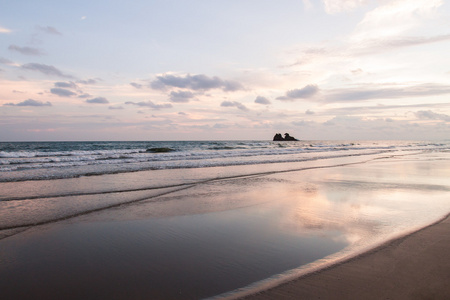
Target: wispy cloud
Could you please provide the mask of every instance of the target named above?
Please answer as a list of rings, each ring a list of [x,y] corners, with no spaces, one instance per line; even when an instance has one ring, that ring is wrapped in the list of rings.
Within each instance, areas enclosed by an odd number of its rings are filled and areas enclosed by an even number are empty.
[[[109,106],[108,109],[113,110],[122,110],[125,109],[121,106]]]
[[[109,102],[106,98],[102,97],[96,97],[98,98],[88,99],[85,101],[86,103],[95,104],[108,104]]]
[[[413,37],[415,36],[410,36],[400,37],[396,39],[386,40],[383,44],[384,47],[403,47],[420,45],[446,41],[450,40],[450,34],[445,34],[447,35],[440,35],[427,37],[419,36]]]
[[[140,89],[144,86],[142,84],[134,83],[136,82],[131,82],[130,85],[138,89]]]
[[[306,11],[308,11],[312,9],[313,7],[313,6],[310,0],[302,0],[303,4],[304,7]]]
[[[15,45],[10,45],[8,48],[9,50],[18,52],[25,55],[31,55],[38,56],[46,54],[40,50],[41,49],[30,47],[22,47]]]
[[[42,64],[36,63],[28,63],[23,65],[22,64],[21,68],[28,70],[36,71],[45,74],[45,75],[54,76],[65,78],[73,78],[73,76],[65,74],[61,71],[53,66],[49,65]]]
[[[371,114],[374,112],[387,112],[390,110],[402,110],[404,111],[413,109],[424,108],[439,108],[446,107],[450,106],[450,103],[446,104],[440,103],[418,103],[420,104],[398,105],[385,105],[363,106],[356,106],[346,107],[327,109],[325,112],[326,115],[350,115],[355,114],[357,115],[370,113]]]
[[[212,77],[209,77],[203,74],[196,75],[192,75],[188,74],[184,76],[168,75],[157,76],[155,80],[151,82],[150,86],[155,89],[176,88],[183,88],[197,91],[198,90],[202,90],[204,91],[214,89],[221,89],[224,91],[231,91],[242,90],[243,86],[239,82],[227,80],[224,80],[216,76]]]
[[[367,13],[362,21],[358,25],[352,37],[354,40],[362,40],[375,38],[390,37],[404,35],[410,30],[419,26],[426,20],[432,19],[435,15],[437,8],[443,5],[444,1],[442,0],[395,0],[393,1],[384,1],[381,5]]]
[[[304,44],[299,48],[289,51],[297,56],[291,62],[283,64],[281,68],[289,68],[310,65],[315,68],[311,72],[317,73],[318,69],[328,67],[333,64],[351,64],[356,56],[363,56],[377,54],[382,54],[386,52],[404,48],[450,41],[450,33],[431,33],[427,35],[423,35],[426,23],[435,20],[442,20],[437,9],[445,3],[441,0],[394,0],[392,1],[382,1],[379,6],[366,13],[353,32],[346,37],[339,37],[339,41],[331,41],[308,45]],[[370,1],[344,1],[331,0],[323,2],[334,12],[345,11],[344,7],[356,7],[367,3]],[[421,27],[421,31],[414,31]],[[416,33],[421,32],[422,35]]]
[[[422,110],[415,113],[416,117],[423,120],[441,120],[446,122],[450,122],[450,117],[449,115],[436,113],[430,110],[425,111],[423,110]]]
[[[75,81],[78,83],[87,85],[91,85],[95,84],[100,80],[102,80],[97,78],[95,79],[79,80]]]
[[[14,104],[16,103],[7,103],[3,105],[8,106],[29,106],[38,107],[47,106],[51,106],[53,105],[49,102],[44,102],[36,100],[30,99],[24,101]]]
[[[408,97],[417,97],[441,95],[446,94],[450,94],[450,85],[428,84],[421,84],[421,85],[398,87],[385,87],[381,86],[377,87],[357,88],[339,89],[326,91],[324,96],[321,101],[329,103],[338,102],[346,102],[363,101],[377,99],[390,99]]]
[[[37,26],[36,28],[40,31],[49,34],[58,35],[62,35],[62,33],[60,32],[55,28],[51,26]]]
[[[12,66],[16,65],[15,63],[10,60],[0,57],[0,64],[8,65]]]
[[[81,93],[83,94],[79,94],[78,97],[79,98],[88,98],[92,97],[92,95],[87,93]]]
[[[349,54],[354,55],[366,55],[371,54],[382,53],[400,48],[417,46],[422,45],[436,43],[441,42],[450,41],[450,33],[445,35],[429,36],[430,37],[418,36],[401,36],[389,38],[377,39],[368,39],[357,43],[349,49]]]
[[[334,14],[343,12],[347,12],[355,9],[371,1],[367,0],[322,0],[324,5],[325,11],[329,14]]]
[[[11,31],[13,30],[0,26],[0,35],[1,33],[5,34],[13,32]]]
[[[243,111],[247,111],[249,110],[246,106],[239,102],[235,101],[223,101],[221,104],[222,107],[235,107]]]
[[[312,97],[318,93],[319,89],[317,85],[307,85],[304,87],[299,89],[295,89],[287,91],[285,95],[285,96],[278,97],[275,99],[279,100],[286,101],[291,101],[299,99],[307,99]]]
[[[55,87],[60,88],[69,88],[76,89],[79,87],[73,82],[56,82],[54,83]]]
[[[255,100],[253,101],[256,103],[260,104],[267,105],[271,104],[270,100],[266,98],[261,96],[257,96]]]
[[[77,94],[67,89],[61,88],[53,88],[49,91],[53,94],[57,95],[61,97],[69,97],[77,95]]]
[[[170,108],[172,107],[172,104],[168,103],[160,104],[156,104],[149,100],[150,101],[142,102],[133,102],[131,101],[125,102],[125,104],[138,106],[143,107],[148,107],[157,110],[161,109]]]

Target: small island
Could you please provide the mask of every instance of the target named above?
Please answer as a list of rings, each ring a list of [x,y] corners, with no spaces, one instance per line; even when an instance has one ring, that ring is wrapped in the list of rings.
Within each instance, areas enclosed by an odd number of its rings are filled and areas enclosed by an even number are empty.
[[[283,136],[279,133],[275,134],[275,135],[273,139],[273,141],[297,141],[299,140],[289,135],[289,133],[285,133],[284,135],[284,139]]]

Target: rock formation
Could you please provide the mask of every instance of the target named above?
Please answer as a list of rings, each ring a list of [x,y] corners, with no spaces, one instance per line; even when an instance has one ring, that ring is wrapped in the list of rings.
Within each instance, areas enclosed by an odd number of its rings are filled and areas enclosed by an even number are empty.
[[[275,134],[275,135],[273,139],[273,141],[297,141],[299,140],[289,135],[289,133],[285,133],[284,135],[284,139],[283,136],[279,133]]]
[[[283,141],[284,139],[280,133],[279,133],[275,134],[275,135],[273,139],[273,141]]]

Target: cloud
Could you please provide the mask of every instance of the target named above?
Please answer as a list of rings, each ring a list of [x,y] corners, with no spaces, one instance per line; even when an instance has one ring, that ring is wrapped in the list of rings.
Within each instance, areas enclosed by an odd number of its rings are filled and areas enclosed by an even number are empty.
[[[8,103],[3,105],[10,106],[31,106],[38,107],[47,106],[51,106],[53,105],[49,102],[44,102],[31,99],[30,99],[23,101],[16,104],[12,103]]]
[[[15,63],[7,59],[0,57],[0,64],[8,65],[12,65],[11,66],[15,65]]]
[[[45,54],[40,49],[29,47],[22,47],[15,45],[10,45],[8,48],[9,50],[18,52],[25,55],[32,55],[39,56]]]
[[[316,123],[311,121],[306,121],[302,120],[300,121],[295,121],[291,123],[294,125],[300,127],[305,127],[312,126],[316,125]]]
[[[194,98],[195,96],[192,92],[188,91],[177,91],[179,92],[172,91],[170,94],[170,99],[172,102],[179,103],[186,103],[190,101],[190,99]]]
[[[334,90],[328,91],[323,101],[328,103],[337,102],[344,102],[363,101],[377,99],[388,99],[408,97],[418,97],[439,95],[446,94],[450,94],[450,86],[446,85],[430,84],[422,84],[420,85],[401,87],[394,87],[358,88]]]
[[[308,110],[305,111],[305,114],[308,115],[314,115],[315,113],[315,112],[308,109]]]
[[[49,91],[53,94],[57,95],[61,97],[70,97],[75,95],[77,94],[69,90],[62,88],[53,88]]]
[[[55,87],[60,88],[71,88],[75,89],[79,87],[73,82],[56,82],[54,83]]]
[[[285,96],[278,97],[275,99],[285,101],[290,101],[298,99],[307,99],[312,97],[319,92],[319,89],[317,85],[306,85],[306,86],[300,89],[296,89],[287,91]]]
[[[239,82],[233,81],[223,80],[217,76],[211,77],[202,74],[196,75],[192,75],[188,74],[184,76],[166,75],[158,76],[155,80],[151,82],[150,86],[154,89],[163,89],[169,87],[184,88],[194,90],[202,90],[221,89],[224,91],[231,91],[242,90],[243,86]]]
[[[61,77],[66,78],[74,78],[71,76],[63,73],[59,70],[53,66],[49,65],[42,64],[36,63],[29,63],[21,66],[21,68],[34,71],[40,72],[46,75]]]
[[[8,28],[2,27],[0,25],[0,33],[10,33],[13,31],[9,29]]]
[[[313,126],[310,130],[304,132],[312,136],[316,134],[323,134],[321,138],[328,139],[354,139],[352,140],[372,138],[381,140],[384,139],[444,139],[448,137],[448,131],[450,127],[448,123],[440,122],[423,122],[419,123],[411,120],[396,120],[388,117],[376,118],[340,116],[337,116],[323,123],[317,123],[317,127]]]
[[[213,128],[218,129],[225,129],[230,127],[230,125],[225,124],[221,123],[217,123],[215,124],[214,124]]]
[[[357,47],[352,48],[351,51],[352,55],[364,55],[381,53],[398,48],[409,47],[441,42],[448,41],[450,40],[450,33],[445,35],[440,35],[428,37],[418,36],[403,36],[390,38],[378,39],[367,39],[358,43],[356,43]]]
[[[372,114],[373,112],[377,113],[377,112],[381,111],[385,112],[389,110],[408,110],[422,108],[441,108],[445,106],[450,106],[450,104],[436,103],[419,103],[421,104],[399,105],[384,105],[364,106],[360,106],[344,107],[328,109],[326,111],[327,116],[331,114],[338,115],[359,115],[368,113]]]
[[[169,103],[161,104],[156,104],[149,100],[150,101],[144,102],[132,102],[130,101],[125,103],[125,104],[134,105],[142,107],[149,107],[156,110],[168,108],[170,108],[173,106]]]
[[[138,89],[140,89],[144,86],[142,84],[134,83],[136,82],[131,82],[130,85]]]
[[[450,116],[445,114],[440,114],[430,111],[432,110],[428,110],[426,111],[422,110],[417,112],[416,111],[415,116],[418,118],[424,120],[440,120],[448,122],[450,122]]]
[[[77,97],[80,98],[88,98],[92,96],[93,95],[91,95],[87,93],[82,93],[84,94],[81,94]]]
[[[313,7],[313,6],[310,0],[302,0],[303,4],[305,10],[308,11],[312,9]]]
[[[89,85],[96,84],[98,80],[92,79],[89,79],[85,80],[80,80],[76,81],[77,83]]]
[[[268,105],[272,103],[270,102],[269,99],[266,98],[261,96],[257,96],[255,100],[254,101],[254,102],[259,104]]]
[[[325,11],[329,14],[334,14],[342,12],[347,12],[355,9],[369,2],[368,0],[322,0],[324,5]]]
[[[311,97],[316,94],[319,90],[317,86],[315,85],[308,85],[304,87],[305,88],[291,90],[286,92],[286,96],[292,99],[310,98]]]
[[[244,111],[248,111],[248,108],[244,105],[239,102],[235,101],[223,101],[221,104],[222,107],[235,107],[239,109]]]
[[[45,33],[57,35],[61,35],[63,34],[56,29],[56,28],[49,26],[44,27],[42,26],[37,26],[37,29]]]
[[[385,27],[386,33],[381,32],[382,23],[372,28],[368,28],[365,30],[359,30],[350,37],[346,44],[329,48],[323,47],[309,47],[297,50],[299,56],[293,62],[286,64],[280,65],[280,68],[290,68],[292,67],[318,64],[320,66],[336,62],[348,62],[347,59],[351,59],[356,56],[381,55],[389,51],[394,51],[400,49],[432,44],[441,43],[450,41],[450,34],[432,35],[427,36],[413,35],[407,35],[404,31],[399,29],[399,34],[392,34],[391,27]],[[351,74],[363,74],[360,68],[353,69]]]
[[[103,97],[96,97],[98,98],[88,99],[85,101],[86,103],[97,104],[106,104],[110,102],[105,98]]]
[[[450,40],[450,34],[445,34],[447,35],[440,35],[428,37],[412,37],[410,36],[402,37],[385,41],[383,46],[386,47],[402,47],[420,45],[446,41]]]
[[[423,25],[423,22],[435,18],[438,7],[443,5],[445,1],[439,0],[397,0],[395,1],[383,1],[381,5],[372,10],[365,15],[363,19],[358,25],[354,34],[353,33],[353,38],[359,40],[376,39],[402,35],[412,29]]]
[[[109,106],[108,109],[113,110],[122,110],[125,109],[121,106]]]

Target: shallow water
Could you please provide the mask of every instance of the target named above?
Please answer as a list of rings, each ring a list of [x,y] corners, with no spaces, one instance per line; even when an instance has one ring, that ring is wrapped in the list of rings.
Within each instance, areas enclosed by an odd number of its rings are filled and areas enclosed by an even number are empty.
[[[195,299],[213,296],[239,289],[231,294],[235,296],[282,281],[364,250],[388,239],[428,224],[450,212],[450,155],[447,151],[388,157],[384,155],[331,159],[294,164],[281,164],[212,168],[149,171],[77,178],[3,183],[5,201],[0,202],[1,237],[0,244],[0,288],[5,299],[48,298],[85,299],[112,298]],[[31,223],[43,223],[35,227]]]

